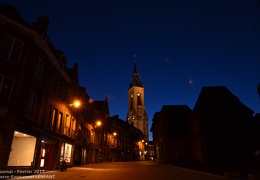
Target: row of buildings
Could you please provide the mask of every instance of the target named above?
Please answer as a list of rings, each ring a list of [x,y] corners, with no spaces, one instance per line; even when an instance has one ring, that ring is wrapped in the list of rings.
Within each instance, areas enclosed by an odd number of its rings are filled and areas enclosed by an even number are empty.
[[[233,94],[224,86],[213,86],[211,87],[203,87],[192,111],[187,105],[164,105],[160,111],[155,113],[153,117],[153,121],[151,130],[153,134],[153,140],[155,152],[155,161],[162,163],[171,164],[208,171],[220,174],[231,173],[237,173],[241,174],[260,171],[260,123],[260,114],[254,115],[254,112],[246,106]]]
[[[49,21],[48,17],[39,17],[37,21],[31,24],[26,23],[16,9],[12,6],[0,5],[0,119],[1,123],[0,130],[0,169],[30,168],[33,169],[58,169],[61,160],[65,159],[69,166],[80,165],[93,162],[108,161],[131,161],[144,159],[146,153],[145,149],[147,137],[143,132],[132,123],[122,120],[117,116],[110,116],[108,102],[106,98],[100,101],[92,101],[85,88],[79,85],[78,66],[76,63],[72,68],[67,67],[67,59],[65,54],[61,50],[57,50],[49,40],[47,32]],[[143,120],[143,124],[148,122]]]

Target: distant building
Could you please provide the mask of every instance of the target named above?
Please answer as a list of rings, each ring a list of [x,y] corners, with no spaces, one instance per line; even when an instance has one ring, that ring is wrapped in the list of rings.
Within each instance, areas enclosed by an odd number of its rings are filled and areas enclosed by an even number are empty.
[[[133,79],[129,86],[128,93],[128,110],[126,120],[129,124],[133,124],[133,126],[139,129],[145,134],[144,140],[147,144],[149,142],[148,123],[148,116],[146,112],[144,98],[144,87],[141,80],[140,81],[139,75],[136,64],[136,61],[134,64],[133,75]],[[136,56],[133,57],[136,58]]]
[[[153,144],[155,153],[154,155],[154,159],[156,162],[172,164],[178,162],[187,161],[190,156],[190,148],[188,126],[188,121],[192,112],[192,111],[188,106],[184,105],[163,105],[161,111],[156,113],[153,118],[153,123],[151,129],[152,134],[153,132]]]
[[[144,160],[142,159],[144,155],[142,150],[144,149],[145,144],[143,140],[144,139],[144,135],[142,131],[134,126],[121,119],[120,119],[118,115],[116,115],[107,119],[107,123],[106,128],[110,135],[108,137],[110,140],[108,144],[110,148],[111,152],[111,161],[133,161]]]

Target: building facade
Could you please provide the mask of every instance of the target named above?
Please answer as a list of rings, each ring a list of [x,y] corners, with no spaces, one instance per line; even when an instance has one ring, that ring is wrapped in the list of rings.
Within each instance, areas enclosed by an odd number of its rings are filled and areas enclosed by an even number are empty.
[[[0,7],[0,119],[1,123],[0,130],[0,169],[44,169],[49,170],[59,168],[61,160],[65,160],[68,166],[72,166],[109,160],[111,156],[111,138],[111,132],[102,127],[102,123],[106,124],[108,118],[110,117],[107,100],[104,101],[104,106],[98,106],[99,102],[92,101],[85,88],[79,85],[78,68],[78,64],[74,64],[71,68],[67,67],[67,57],[61,50],[57,50],[49,40],[47,32],[49,21],[48,17],[39,17],[37,21],[31,24],[26,23],[14,7],[2,5]],[[136,144],[136,139],[129,139],[128,143],[132,144]],[[133,131],[124,131],[125,137],[130,136],[126,134]]]
[[[126,120],[129,124],[133,124],[136,128],[140,129],[145,135],[144,141],[147,143],[149,142],[148,123],[148,116],[146,112],[144,98],[144,87],[142,82],[139,77],[139,75],[136,64],[136,60],[134,64],[133,75],[133,79],[129,86],[128,93],[128,110]],[[136,58],[136,56],[133,57]]]
[[[154,114],[152,127],[150,128],[153,133],[153,143],[155,152],[154,157],[154,161],[161,163],[167,163],[171,164],[172,163],[185,162],[189,161],[190,155],[190,145],[188,127],[188,121],[191,115],[192,111],[188,106],[184,105],[163,105],[162,109],[158,112]]]

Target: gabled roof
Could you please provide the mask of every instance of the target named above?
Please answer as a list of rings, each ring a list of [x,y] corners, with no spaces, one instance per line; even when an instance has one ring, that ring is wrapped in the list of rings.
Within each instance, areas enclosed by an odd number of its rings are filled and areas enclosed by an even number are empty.
[[[19,22],[19,23],[24,25],[29,26],[29,24],[25,22],[25,20],[23,18],[14,6],[8,5],[6,5],[0,4],[0,14],[2,14],[17,22]]]
[[[93,107],[100,113],[102,117],[104,117],[108,118],[110,116],[108,102],[107,98],[104,99],[106,100],[97,101],[93,101]]]
[[[237,111],[242,111],[253,114],[254,112],[246,106],[233,94],[224,86],[212,86],[208,87],[202,87],[202,89],[195,105],[193,110],[194,112],[201,111],[205,111],[209,112],[216,111],[221,112],[234,111],[239,112]]]

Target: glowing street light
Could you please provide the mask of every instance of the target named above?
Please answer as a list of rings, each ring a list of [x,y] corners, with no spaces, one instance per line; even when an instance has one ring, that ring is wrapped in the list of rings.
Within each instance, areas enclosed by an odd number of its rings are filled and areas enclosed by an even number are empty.
[[[115,132],[114,131],[113,136],[117,136],[117,133]]]
[[[101,126],[102,124],[102,122],[100,120],[96,122],[96,126]]]
[[[79,107],[81,105],[80,101],[76,100],[76,102],[75,100],[73,104],[75,107]]]

